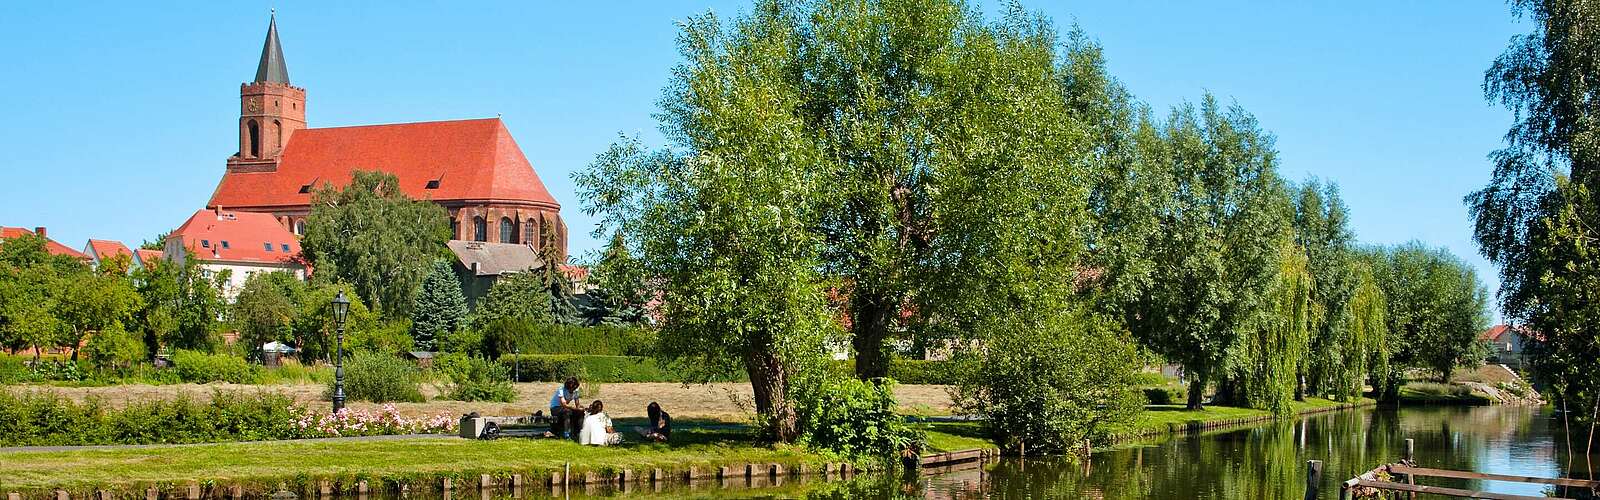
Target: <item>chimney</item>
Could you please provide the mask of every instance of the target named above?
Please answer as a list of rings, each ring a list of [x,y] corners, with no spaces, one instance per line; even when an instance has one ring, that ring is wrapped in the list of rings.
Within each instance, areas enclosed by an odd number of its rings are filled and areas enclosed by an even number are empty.
[[[46,227],[40,226],[35,228],[35,234],[41,237],[47,237]]]
[[[222,219],[224,211],[222,206],[220,205],[215,207],[214,213],[218,220]]]

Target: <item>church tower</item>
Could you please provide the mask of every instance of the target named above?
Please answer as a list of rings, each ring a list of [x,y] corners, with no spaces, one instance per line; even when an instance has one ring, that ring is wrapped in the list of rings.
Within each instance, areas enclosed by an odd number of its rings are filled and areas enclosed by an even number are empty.
[[[228,159],[228,172],[267,172],[276,171],[280,155],[294,131],[306,128],[305,113],[305,89],[291,86],[277,31],[274,13],[271,19],[254,80],[241,85],[240,92],[239,145],[237,153]]]

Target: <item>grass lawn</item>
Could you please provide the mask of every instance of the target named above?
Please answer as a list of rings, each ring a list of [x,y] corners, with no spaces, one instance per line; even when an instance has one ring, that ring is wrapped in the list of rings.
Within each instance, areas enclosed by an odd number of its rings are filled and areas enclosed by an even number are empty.
[[[1137,418],[1135,422],[1123,435],[1142,435],[1163,433],[1194,424],[1202,424],[1239,419],[1258,419],[1271,417],[1271,412],[1265,410],[1220,406],[1206,406],[1202,410],[1194,411],[1187,410],[1184,405],[1149,405]],[[1291,403],[1292,413],[1303,413],[1333,408],[1345,404],[1321,398],[1307,398],[1305,402],[1296,401]],[[1373,404],[1374,400],[1363,398],[1360,403]]]
[[[1399,391],[1399,402],[1403,405],[1490,405],[1496,403],[1493,399],[1466,386],[1431,383],[1409,383],[1402,386]]]
[[[753,444],[743,429],[683,429],[677,430],[671,444],[631,442],[618,447],[587,447],[563,440],[508,438],[491,441],[475,441],[450,437],[371,440],[326,440],[158,446],[58,451],[0,452],[0,492],[61,489],[77,492],[106,489],[138,492],[149,486],[170,490],[192,481],[222,485],[242,484],[248,492],[271,492],[282,486],[301,491],[318,480],[332,480],[343,490],[353,489],[357,480],[366,480],[375,487],[403,483],[436,488],[440,478],[449,477],[458,484],[475,484],[480,473],[503,477],[519,472],[530,485],[540,485],[569,462],[575,475],[586,472],[613,473],[627,468],[641,474],[656,468],[680,473],[695,466],[701,475],[715,476],[717,466],[780,463],[790,467],[805,464],[815,469],[831,458],[791,445],[765,446]],[[930,442],[939,452],[991,446],[973,435],[976,426],[938,424],[929,433]]]

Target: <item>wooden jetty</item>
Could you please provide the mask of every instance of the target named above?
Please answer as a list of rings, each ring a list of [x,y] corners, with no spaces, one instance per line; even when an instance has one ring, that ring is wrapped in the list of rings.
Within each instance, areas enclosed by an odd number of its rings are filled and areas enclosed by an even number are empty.
[[[1496,500],[1550,500],[1551,497],[1496,493],[1416,484],[1417,478],[1443,478],[1494,481],[1559,486],[1570,488],[1587,489],[1591,496],[1600,494],[1600,481],[1560,478],[1548,478],[1417,467],[1414,458],[1414,440],[1406,439],[1403,459],[1399,462],[1382,465],[1341,483],[1339,498],[1343,500],[1373,496],[1380,491],[1404,492],[1414,499],[1418,493],[1451,497]],[[1312,479],[1320,479],[1321,461],[1313,461],[1308,468],[1312,477],[1308,477],[1308,490],[1306,498],[1314,498],[1316,488]]]

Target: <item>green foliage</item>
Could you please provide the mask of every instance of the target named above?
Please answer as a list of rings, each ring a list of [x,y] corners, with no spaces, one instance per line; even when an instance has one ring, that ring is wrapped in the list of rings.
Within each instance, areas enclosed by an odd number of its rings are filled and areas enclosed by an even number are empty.
[[[901,384],[912,385],[953,385],[959,383],[955,367],[950,361],[914,360],[893,358],[888,367],[889,378]],[[854,360],[844,360],[837,363],[841,371],[847,373],[855,373]]]
[[[451,382],[444,392],[444,398],[461,401],[482,401],[511,402],[516,395],[510,380],[510,370],[503,364],[479,357],[448,354],[435,360],[435,369],[444,373]]]
[[[395,356],[399,356],[415,349],[414,342],[410,335],[411,323],[401,320],[383,321],[374,327],[357,329],[347,333],[345,349],[347,353],[364,352],[371,352]]]
[[[331,302],[342,290],[351,302],[346,321],[347,349],[359,332],[373,333],[380,327],[377,315],[367,308],[363,301],[354,294],[353,287],[343,284],[320,284],[314,283],[307,288],[300,303],[293,327],[295,345],[299,348],[301,359],[332,361],[336,351],[337,325],[332,313]]]
[[[125,330],[120,323],[95,333],[88,340],[84,349],[84,353],[93,367],[100,371],[126,369],[144,361],[146,357],[145,347],[140,338]]]
[[[209,354],[203,352],[179,349],[173,353],[171,359],[180,379],[186,382],[195,383],[225,382],[237,384],[254,384],[260,375],[260,368],[251,364],[239,357],[226,354]]]
[[[345,381],[345,392],[347,400],[381,403],[386,402],[423,402],[424,398],[419,389],[421,378],[420,370],[411,362],[393,355],[366,351],[353,353],[344,365]],[[325,396],[331,398],[335,384],[330,380]]]
[[[465,326],[468,311],[465,297],[462,292],[460,284],[448,261],[436,260],[417,293],[412,314],[412,328],[411,335],[418,349],[431,352],[438,348],[438,340],[442,339],[448,334]]]
[[[1590,402],[1600,408],[1600,370],[1595,369],[1596,360],[1600,358],[1600,306],[1593,297],[1594,290],[1600,289],[1600,245],[1595,244],[1600,231],[1600,200],[1595,197],[1592,185],[1558,176],[1557,190],[1547,202],[1547,214],[1531,232],[1530,239],[1535,243],[1525,261],[1531,279],[1506,289],[1508,310],[1526,321],[1527,330],[1510,333],[1523,336],[1525,352],[1539,381],[1547,385],[1562,403],[1580,407]]]
[[[1312,281],[1306,257],[1298,245],[1284,241],[1276,260],[1280,267],[1276,275],[1276,281],[1266,292],[1270,301],[1247,331],[1240,336],[1238,345],[1229,355],[1229,378],[1223,382],[1223,393],[1245,407],[1269,410],[1280,417],[1291,414],[1290,402],[1295,399],[1300,364],[1305,359],[1310,337],[1312,303],[1310,299]]]
[[[652,288],[641,262],[634,257],[620,232],[616,232],[596,263],[591,268],[589,283],[595,287],[585,294],[597,298],[598,306],[587,310],[579,306],[579,315],[585,317],[587,323],[596,325],[637,324],[645,322],[645,306],[652,297]]]
[[[1147,404],[1152,405],[1171,405],[1183,401],[1186,395],[1177,388],[1164,386],[1162,387],[1146,387],[1141,389]]]
[[[45,249],[46,239],[30,234],[0,241],[0,346],[12,348],[31,347],[40,350],[56,347],[73,349],[73,357],[77,356],[76,349],[89,332],[117,327],[132,322],[135,312],[141,308],[141,299],[126,275],[112,272],[93,272],[84,264],[70,257],[51,255]]]
[[[1392,400],[1404,379],[1402,371],[1410,367],[1431,369],[1443,382],[1456,367],[1481,365],[1485,353],[1477,336],[1488,327],[1487,292],[1472,267],[1443,248],[1430,248],[1414,242],[1397,247],[1369,249],[1362,254],[1372,268],[1374,278],[1386,300],[1383,315],[1390,353],[1389,369],[1381,395]]]
[[[808,391],[797,394],[799,419],[800,443],[813,448],[831,451],[847,457],[873,459],[891,459],[904,456],[919,456],[926,440],[925,432],[909,425],[899,413],[893,390],[895,382],[888,379],[860,380],[850,377],[833,375]]]
[[[1329,392],[1333,394],[1335,400],[1344,401],[1354,398],[1359,398],[1366,380],[1370,380],[1373,387],[1382,389],[1388,385],[1391,350],[1388,327],[1385,315],[1387,311],[1387,300],[1375,277],[1370,264],[1366,262],[1358,261],[1353,263],[1355,287],[1351,300],[1347,303],[1348,317],[1346,345],[1340,347],[1344,352],[1364,354],[1360,356],[1346,356],[1340,359],[1341,365],[1330,371]]]
[[[313,192],[306,233],[302,240],[303,256],[315,266],[317,275],[350,284],[361,298],[387,318],[403,318],[409,316],[420,287],[435,260],[446,255],[445,243],[449,237],[449,220],[445,209],[430,201],[409,199],[404,193],[395,175],[378,171],[356,170],[349,184],[340,189],[326,181]]]
[[[1106,442],[1112,429],[1129,424],[1145,402],[1134,386],[1139,357],[1131,342],[1113,321],[1081,311],[1046,316],[1017,314],[1004,321],[983,325],[985,344],[981,352],[959,351],[961,382],[955,394],[955,404],[965,413],[981,417],[989,434],[1003,446],[1014,447],[1024,442],[1030,452],[1063,453],[1080,451],[1085,440]]]
[[[633,356],[545,354],[529,354],[509,355],[498,357],[498,362],[514,373],[519,382],[558,382],[572,375],[587,381],[615,383],[656,382],[720,382],[741,380],[737,373],[706,379],[689,376],[669,361],[662,361],[654,358]]]
[[[112,409],[94,398],[81,404],[48,392],[25,392],[18,395],[0,390],[0,446],[46,446],[79,445],[193,443],[225,441],[281,439],[300,437],[304,434],[295,424],[294,399],[283,394],[261,393],[247,395],[216,392],[210,401],[197,401],[184,397],[172,400],[157,399],[131,402],[119,409]]]
[[[656,337],[653,331],[641,328],[620,326],[602,326],[585,327],[573,325],[545,323],[526,319],[509,318],[495,321],[484,328],[482,351],[492,357],[510,353],[569,354],[631,356],[650,356],[655,349]]]
[[[230,321],[240,334],[240,340],[251,354],[257,354],[263,344],[275,341],[292,342],[294,321],[299,312],[299,304],[303,301],[306,288],[303,282],[288,272],[252,273],[245,281],[230,308]]]
[[[1354,236],[1348,227],[1348,212],[1335,184],[1324,184],[1314,179],[1301,185],[1294,195],[1296,241],[1306,252],[1311,279],[1310,336],[1307,354],[1297,371],[1305,380],[1307,391],[1315,395],[1329,394],[1340,401],[1360,396],[1360,390],[1370,358],[1382,353],[1382,345],[1367,342],[1367,332],[1357,330],[1352,302],[1360,284],[1357,278],[1358,266],[1354,253]]]
[[[490,324],[504,320],[518,320],[536,322],[552,322],[551,301],[549,291],[542,275],[535,272],[520,272],[500,276],[483,298],[478,301],[470,320],[473,329],[487,330]]]

